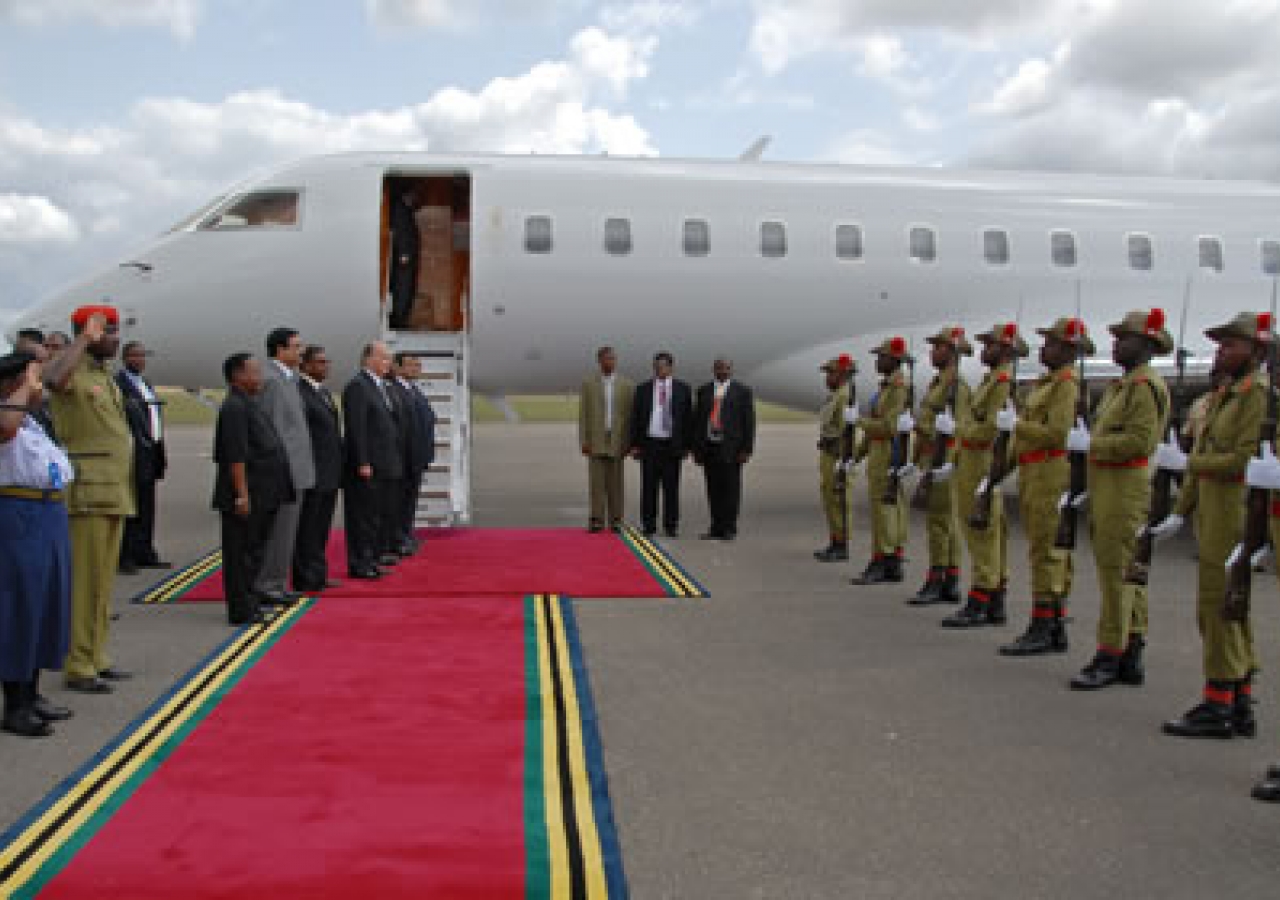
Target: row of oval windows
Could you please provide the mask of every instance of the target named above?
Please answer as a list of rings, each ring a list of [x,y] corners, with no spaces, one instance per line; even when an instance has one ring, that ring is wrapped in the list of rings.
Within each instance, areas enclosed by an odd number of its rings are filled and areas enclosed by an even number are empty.
[[[530,216],[525,219],[525,249],[527,253],[546,254],[553,250],[553,224],[550,216]],[[834,251],[837,259],[857,261],[863,258],[863,231],[860,225],[840,224],[834,230]],[[689,219],[683,222],[683,251],[686,256],[701,257],[710,254],[710,229],[707,220]],[[633,249],[630,220],[622,218],[605,219],[604,250],[611,255],[628,255]],[[921,263],[933,263],[937,258],[937,238],[934,229],[920,226],[909,229],[908,250],[911,258]],[[1149,234],[1133,233],[1126,236],[1130,269],[1152,271],[1155,261],[1154,241]],[[767,258],[781,258],[787,255],[787,239],[784,222],[767,221],[760,224],[760,254]],[[983,257],[989,265],[1007,265],[1011,260],[1009,233],[1002,230],[990,229],[983,232]],[[1076,234],[1063,230],[1049,232],[1051,260],[1055,266],[1069,267],[1077,265]],[[1219,237],[1203,236],[1197,239],[1199,267],[1220,273],[1225,266],[1222,241]],[[1264,240],[1260,242],[1260,262],[1263,273],[1272,276],[1280,275],[1280,241]]]

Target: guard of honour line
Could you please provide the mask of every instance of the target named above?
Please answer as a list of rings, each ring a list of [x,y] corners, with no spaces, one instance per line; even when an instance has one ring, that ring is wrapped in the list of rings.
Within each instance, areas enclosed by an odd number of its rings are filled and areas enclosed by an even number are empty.
[[[1252,685],[1257,670],[1249,605],[1254,567],[1280,534],[1280,463],[1275,456],[1277,344],[1273,313],[1242,313],[1205,333],[1217,344],[1210,391],[1184,411],[1185,391],[1171,392],[1150,361],[1175,353],[1181,383],[1185,359],[1160,309],[1135,310],[1109,326],[1119,376],[1094,398],[1083,376],[1095,342],[1078,314],[1039,328],[1041,375],[1023,385],[1017,370],[1031,352],[1018,322],[999,322],[970,340],[963,328],[949,324],[927,338],[933,377],[917,399],[913,355],[904,337],[889,337],[872,350],[880,386],[868,403],[856,402],[854,357],[842,354],[820,366],[829,392],[819,417],[819,487],[830,541],[813,555],[824,564],[850,560],[851,492],[863,472],[871,518],[870,557],[851,583],[861,586],[904,582],[910,506],[925,512],[928,566],[910,605],[952,607],[940,625],[957,632],[1007,624],[1010,561],[1002,492],[1015,470],[1031,588],[1029,619],[1021,635],[998,649],[1006,658],[1065,653],[1077,522],[1086,506],[1101,602],[1094,654],[1068,684],[1076,691],[1143,685],[1148,616],[1147,578],[1158,557],[1157,543],[1193,518],[1198,545],[1197,622],[1204,652],[1201,702],[1161,726],[1168,736],[1222,739],[1256,735]],[[163,567],[152,545],[155,501],[138,502],[163,474],[162,424],[155,395],[141,375],[143,348],[126,348],[126,372],[114,378],[109,367],[119,348],[117,310],[93,305],[73,313],[74,340],[51,351],[33,336],[0,361],[0,674],[4,690],[3,731],[40,738],[74,714],[39,693],[40,671],[61,670],[68,690],[102,695],[130,676],[107,657],[109,610],[117,567]],[[370,342],[338,403],[325,386],[329,366],[323,346],[305,345],[296,330],[281,327],[267,335],[265,364],[246,352],[228,356],[222,373],[229,388],[215,427],[213,506],[221,516],[224,585],[231,624],[259,621],[265,610],[335,587],[324,553],[339,491],[344,495],[348,578],[375,579],[423,548],[412,526],[419,484],[434,455],[434,412],[417,384],[418,359]],[[714,361],[711,380],[695,391],[675,376],[671,353],[655,354],[652,379],[636,386],[618,371],[617,353],[604,345],[581,389],[578,444],[588,464],[589,532],[622,528],[624,464],[631,457],[641,466],[641,530],[680,536],[680,466],[690,455],[705,475],[710,524],[703,539],[730,542],[737,538],[743,468],[754,455],[756,423],[753,395],[725,357]],[[1252,792],[1259,801],[1280,802],[1280,767],[1272,766]],[[959,362],[978,351],[985,371],[977,387],[966,384]],[[127,522],[136,526],[123,555]]]

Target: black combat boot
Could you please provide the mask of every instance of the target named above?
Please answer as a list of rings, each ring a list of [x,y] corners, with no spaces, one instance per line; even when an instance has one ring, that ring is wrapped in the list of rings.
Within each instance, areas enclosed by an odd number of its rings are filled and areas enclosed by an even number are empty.
[[[1059,607],[1037,604],[1027,630],[1014,642],[1002,646],[997,650],[1001,655],[1018,657],[1067,652],[1068,646],[1065,624]]]
[[[945,569],[936,566],[930,568],[925,582],[915,595],[907,601],[909,605],[922,606],[940,602],[938,598],[941,592]]]
[[[1256,736],[1257,725],[1253,710],[1254,702],[1252,695],[1252,688],[1251,679],[1245,679],[1236,683],[1236,687],[1231,714],[1233,730],[1236,736],[1252,738]]]
[[[1123,684],[1134,686],[1141,686],[1145,680],[1145,671],[1143,653],[1146,643],[1144,635],[1132,634],[1123,655],[1120,657],[1118,679]]]
[[[887,559],[881,556],[875,556],[867,565],[861,575],[850,580],[853,585],[872,585],[889,582]]]
[[[972,588],[969,593],[964,606],[952,615],[944,619],[940,623],[942,627],[955,629],[980,627],[990,624],[988,612],[991,600],[997,591],[983,591],[977,588]]]
[[[987,624],[1003,626],[1007,621],[1005,600],[1006,596],[1006,588],[1002,586],[992,593],[990,601],[987,606]]]
[[[901,583],[904,579],[904,560],[900,550],[897,554],[886,556],[884,561],[885,565],[885,582]]]
[[[1164,733],[1173,736],[1200,738],[1231,739],[1235,734],[1232,715],[1233,684],[1229,682],[1210,681],[1206,684],[1204,700],[1179,718],[1165,722],[1162,727]]]
[[[848,560],[848,549],[847,542],[832,540],[826,548],[814,552],[815,559],[821,562],[836,562]]]
[[[938,596],[937,602],[953,604],[960,602],[961,598],[959,590],[959,569],[945,569]]]
[[[1268,768],[1265,778],[1254,786],[1251,792],[1253,798],[1263,802],[1280,803],[1280,766],[1272,766]]]
[[[1121,677],[1122,656],[1099,648],[1089,664],[1078,674],[1071,679],[1069,687],[1073,690],[1086,691],[1099,690],[1117,682]]]

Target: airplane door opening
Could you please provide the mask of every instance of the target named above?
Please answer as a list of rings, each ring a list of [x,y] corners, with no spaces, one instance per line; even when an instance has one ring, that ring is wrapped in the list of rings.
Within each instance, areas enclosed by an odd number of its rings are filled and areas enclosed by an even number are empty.
[[[393,331],[460,332],[467,330],[470,281],[471,207],[471,178],[465,173],[430,174],[388,173],[383,180],[380,246],[380,289],[384,322],[399,309],[406,310],[398,321],[389,322]]]

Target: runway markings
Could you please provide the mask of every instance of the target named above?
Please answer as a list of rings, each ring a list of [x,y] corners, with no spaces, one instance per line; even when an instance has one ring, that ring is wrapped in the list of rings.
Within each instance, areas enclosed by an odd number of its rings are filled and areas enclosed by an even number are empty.
[[[141,604],[160,604],[174,602],[215,572],[220,569],[222,561],[221,549],[215,549],[194,562],[133,597],[130,602]]]
[[[525,824],[528,898],[565,898],[569,900],[619,900],[627,895],[594,709],[571,606],[563,596],[541,594],[525,599],[527,711]]]
[[[660,583],[669,596],[690,599],[705,599],[710,597],[709,592],[678,563],[657,543],[646,537],[632,526],[625,525],[621,534],[623,540],[632,551]]]
[[[24,900],[35,896],[165,759],[170,755],[220,700],[290,627],[314,605],[309,599],[286,609],[268,621],[242,628],[176,684],[84,766],[51,792],[40,804],[0,836],[0,897]]]

